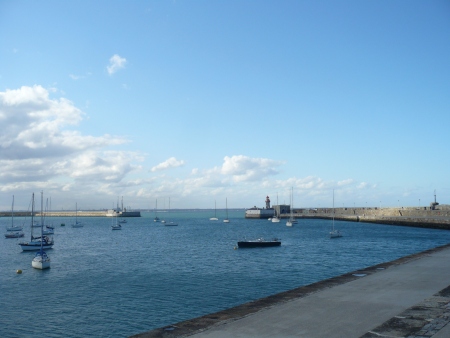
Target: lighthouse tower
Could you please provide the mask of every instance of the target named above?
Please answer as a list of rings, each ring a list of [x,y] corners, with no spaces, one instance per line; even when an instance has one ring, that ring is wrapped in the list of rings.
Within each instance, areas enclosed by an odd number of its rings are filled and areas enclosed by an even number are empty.
[[[270,209],[270,200],[269,196],[266,196],[266,200],[265,201],[266,205],[266,209]]]

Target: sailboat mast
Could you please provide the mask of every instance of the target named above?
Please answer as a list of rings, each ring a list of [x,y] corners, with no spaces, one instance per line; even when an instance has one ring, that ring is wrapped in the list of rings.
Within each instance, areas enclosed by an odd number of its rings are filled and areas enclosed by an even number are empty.
[[[12,209],[12,213],[11,211],[12,219],[12,227],[14,227],[14,196],[13,194]]]
[[[334,229],[334,221],[335,215],[334,200],[334,188],[333,191],[333,231]]]
[[[31,220],[31,242],[33,239],[33,231],[34,215],[34,193],[32,193],[32,203]]]
[[[43,241],[43,225],[44,221],[43,214],[43,191],[41,191],[41,249],[42,251]]]

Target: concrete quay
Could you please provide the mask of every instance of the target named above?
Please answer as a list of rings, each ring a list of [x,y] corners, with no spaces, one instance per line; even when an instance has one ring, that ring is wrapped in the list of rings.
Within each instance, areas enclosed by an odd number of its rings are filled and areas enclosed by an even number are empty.
[[[257,337],[355,338],[394,337],[422,338],[427,337],[439,338],[450,337],[450,248],[450,244],[353,272],[264,298],[229,309],[133,336],[134,338],[179,337],[215,338],[236,337],[244,338]]]

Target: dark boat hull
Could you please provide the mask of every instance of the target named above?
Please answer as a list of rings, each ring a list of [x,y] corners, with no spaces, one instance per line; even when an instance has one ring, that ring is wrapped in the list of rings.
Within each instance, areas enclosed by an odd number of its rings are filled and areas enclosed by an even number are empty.
[[[282,245],[280,241],[239,241],[238,243],[238,247],[241,248],[248,248],[267,247],[274,247]]]

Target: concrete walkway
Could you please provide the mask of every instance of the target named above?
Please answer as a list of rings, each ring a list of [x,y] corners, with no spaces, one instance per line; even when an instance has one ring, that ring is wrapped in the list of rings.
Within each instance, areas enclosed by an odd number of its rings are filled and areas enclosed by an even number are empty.
[[[241,337],[305,337],[309,338],[322,337],[332,338],[371,337],[430,337],[437,338],[450,337],[450,325],[446,325],[450,320],[450,245],[414,255],[392,262],[356,272],[298,289],[295,297],[283,297],[281,293],[278,301],[253,311],[243,312],[239,307],[235,308],[236,316],[231,315],[233,308],[225,314],[218,313],[214,316],[205,316],[139,335],[136,337],[175,337],[186,336],[199,338],[212,337],[216,338]]]

